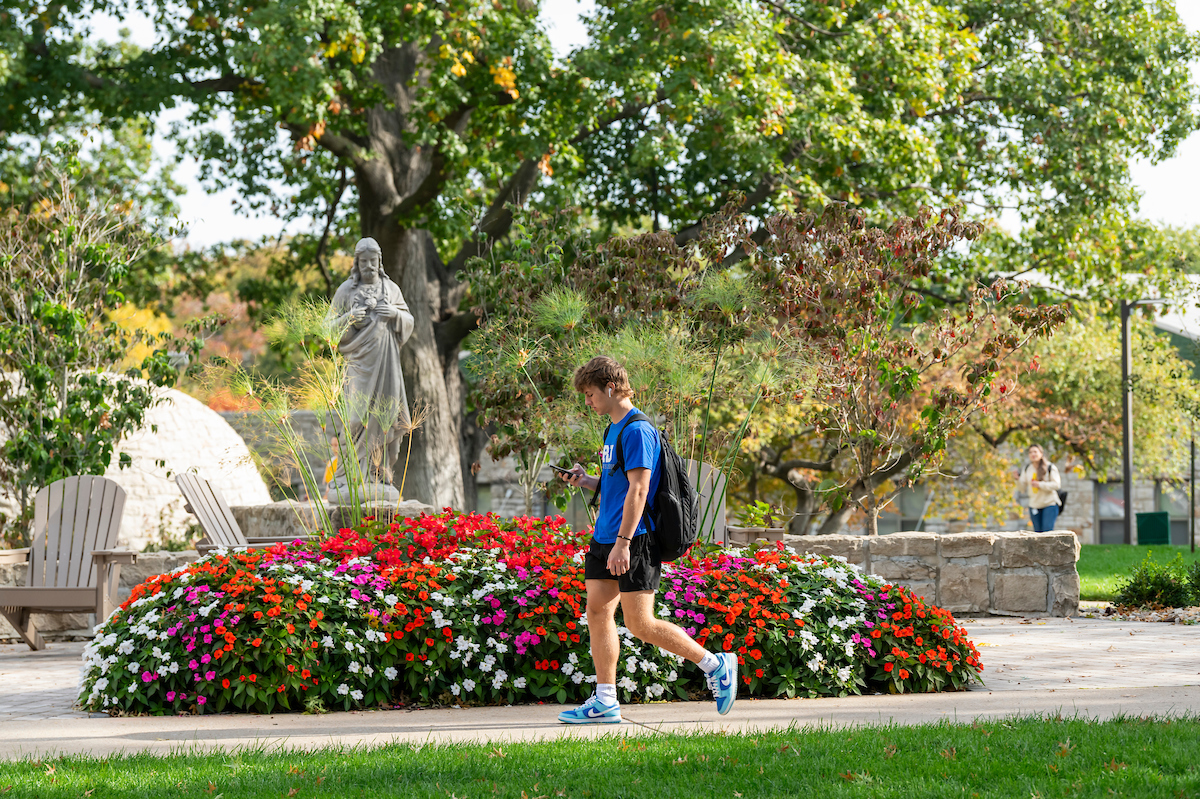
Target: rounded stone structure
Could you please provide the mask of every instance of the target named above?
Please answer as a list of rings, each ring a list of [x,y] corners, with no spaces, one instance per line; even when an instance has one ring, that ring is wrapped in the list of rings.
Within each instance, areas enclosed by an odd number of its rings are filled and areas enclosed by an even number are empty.
[[[145,425],[120,443],[105,476],[117,482],[128,492],[118,545],[140,550],[150,541],[160,540],[164,534],[178,536],[197,520],[184,510],[184,500],[174,480],[176,474],[193,468],[210,481],[230,505],[257,505],[271,502],[270,494],[243,439],[218,413],[192,397],[176,389],[158,389],[163,401],[147,412]],[[129,455],[133,463],[125,469],[118,468],[120,452]]]

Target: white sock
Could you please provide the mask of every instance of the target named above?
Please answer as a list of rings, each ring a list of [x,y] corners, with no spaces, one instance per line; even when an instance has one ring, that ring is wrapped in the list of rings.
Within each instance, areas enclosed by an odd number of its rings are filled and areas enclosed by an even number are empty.
[[[613,705],[618,704],[615,684],[600,684],[598,683],[596,687],[596,695],[599,700],[606,705]]]
[[[705,655],[698,664],[702,671],[706,674],[711,674],[721,665],[721,661],[711,652],[706,651]]]

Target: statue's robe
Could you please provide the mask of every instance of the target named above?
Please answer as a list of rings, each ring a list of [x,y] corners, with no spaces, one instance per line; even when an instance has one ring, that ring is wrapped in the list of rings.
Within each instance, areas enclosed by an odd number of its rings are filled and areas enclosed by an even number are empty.
[[[360,328],[348,324],[336,348],[346,361],[344,429],[339,434],[341,450],[333,486],[347,486],[352,483],[391,485],[402,439],[410,431],[411,419],[401,367],[400,349],[413,332],[414,320],[398,286],[381,273],[382,293],[381,305],[385,302],[400,309],[400,313],[391,320],[380,317],[378,306],[367,313],[365,322]],[[344,319],[351,311],[358,288],[352,280],[347,280],[338,289],[331,304],[330,313],[334,320]],[[349,460],[353,452],[362,476],[353,475],[354,465]]]

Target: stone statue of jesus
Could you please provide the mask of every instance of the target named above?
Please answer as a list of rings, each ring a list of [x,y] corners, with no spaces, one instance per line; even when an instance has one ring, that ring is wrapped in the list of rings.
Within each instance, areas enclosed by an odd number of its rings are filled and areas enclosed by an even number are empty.
[[[411,430],[411,420],[401,368],[400,349],[413,332],[414,320],[398,286],[383,272],[381,248],[375,239],[367,237],[356,243],[351,277],[337,289],[329,312],[335,330],[344,330],[336,347],[346,361],[344,430],[339,431],[340,451],[338,466],[329,490],[330,501],[345,505],[355,493],[361,501],[400,499],[399,491],[393,486],[394,468],[399,456],[401,439]]]

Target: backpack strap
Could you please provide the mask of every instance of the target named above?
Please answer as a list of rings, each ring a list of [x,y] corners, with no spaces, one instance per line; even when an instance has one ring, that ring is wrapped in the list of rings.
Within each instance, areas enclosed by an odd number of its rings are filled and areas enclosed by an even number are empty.
[[[610,474],[615,474],[619,468],[624,473],[624,458],[622,440],[625,429],[633,423],[641,421],[650,422],[649,417],[639,412],[631,417],[622,427],[618,434],[615,446],[615,454],[613,466],[610,470]],[[589,504],[594,510],[598,504],[603,476],[603,467],[597,485]],[[602,440],[607,440],[608,434],[612,427],[611,423],[605,429]]]

